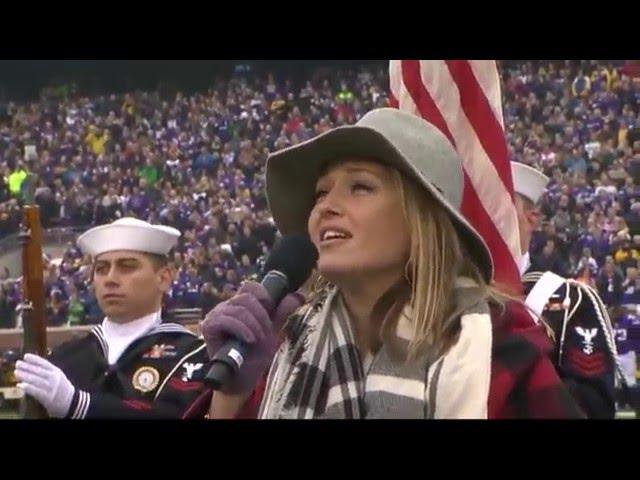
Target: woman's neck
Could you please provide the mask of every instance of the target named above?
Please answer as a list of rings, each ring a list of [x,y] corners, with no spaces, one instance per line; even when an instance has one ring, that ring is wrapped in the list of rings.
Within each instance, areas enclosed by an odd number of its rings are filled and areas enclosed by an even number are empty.
[[[380,346],[378,335],[384,315],[374,315],[374,308],[383,295],[398,283],[401,274],[395,272],[382,275],[369,277],[340,285],[340,290],[351,321],[356,341],[363,355],[370,351],[375,351]]]

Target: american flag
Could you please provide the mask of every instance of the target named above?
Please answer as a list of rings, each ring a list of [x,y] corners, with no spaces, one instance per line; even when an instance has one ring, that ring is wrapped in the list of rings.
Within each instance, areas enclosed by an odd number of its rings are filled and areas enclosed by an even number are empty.
[[[505,135],[501,98],[500,80],[496,62],[491,60],[391,60],[390,65],[391,106],[420,116],[434,125],[444,133],[456,149],[463,160],[464,176],[464,190],[462,212],[485,240],[493,257],[495,282],[511,289],[520,290],[518,267],[520,249],[517,216],[513,198],[513,185]]]

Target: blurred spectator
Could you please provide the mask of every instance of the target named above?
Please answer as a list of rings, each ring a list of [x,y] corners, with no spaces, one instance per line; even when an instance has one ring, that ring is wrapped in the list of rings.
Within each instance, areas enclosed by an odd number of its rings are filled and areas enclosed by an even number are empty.
[[[71,326],[81,325],[85,323],[85,307],[83,303],[75,286],[73,286],[71,290],[72,290],[69,300],[68,305],[68,309],[67,324]]]
[[[640,252],[634,248],[632,248],[630,237],[625,233],[620,233],[617,237],[615,244],[617,245],[613,256],[615,264],[619,266],[623,271],[629,268],[636,268],[638,265],[638,259],[640,259]]]
[[[55,288],[51,293],[51,298],[45,311],[46,320],[48,326],[60,326],[67,325],[68,319],[68,312],[69,306],[67,301],[65,300],[63,292]]]
[[[594,257],[592,256],[589,248],[584,248],[581,256],[576,267],[572,270],[572,276],[583,283],[595,288],[596,286],[595,279],[598,273],[598,266]]]
[[[640,201],[637,201],[631,205],[628,212],[625,216],[625,220],[627,225],[629,229],[629,234],[632,236],[636,236],[640,235]]]
[[[636,305],[640,305],[640,279],[638,276],[638,271],[637,267],[630,267],[626,269],[626,277],[622,285],[624,293],[623,294],[622,304],[629,305],[635,304]]]
[[[562,260],[556,250],[554,240],[548,240],[541,254],[532,257],[532,264],[534,271],[551,271],[561,276],[565,276],[565,266]]]
[[[13,197],[19,197],[21,193],[22,186],[26,178],[27,178],[28,172],[23,162],[19,161],[16,166],[12,173],[9,175],[8,180],[9,188],[10,192]]]
[[[640,318],[634,313],[623,313],[613,318],[616,344],[623,375],[625,376],[627,385],[631,387],[635,386],[637,381],[636,376],[637,365],[636,352],[640,350]]]
[[[207,282],[202,285],[202,289],[201,289],[199,306],[205,314],[214,308],[220,301],[220,299],[217,291],[210,282]]]
[[[258,268],[256,262],[252,262],[249,256],[246,253],[242,255],[240,265],[237,270],[240,277],[249,279],[250,278],[255,278],[258,273]]]
[[[252,230],[249,226],[245,226],[242,231],[234,249],[234,253],[238,256],[247,255],[251,263],[255,263],[258,257],[261,253],[259,245],[259,241],[254,235]]]
[[[93,152],[96,156],[101,155],[105,153],[105,148],[109,138],[107,133],[109,132],[98,129],[93,125],[89,127],[89,132],[85,139],[85,141],[90,147]]]
[[[16,324],[16,311],[17,302],[10,295],[12,287],[4,282],[0,285],[0,328],[15,328]]]
[[[612,258],[611,257],[607,257],[605,264],[598,275],[596,282],[598,292],[606,305],[613,307],[621,306],[623,294],[623,277],[620,271],[616,268]]]
[[[146,183],[151,186],[155,185],[158,181],[160,177],[159,169],[154,163],[153,159],[150,157],[148,157],[145,162],[144,166],[140,168],[139,174],[141,178],[145,179]]]

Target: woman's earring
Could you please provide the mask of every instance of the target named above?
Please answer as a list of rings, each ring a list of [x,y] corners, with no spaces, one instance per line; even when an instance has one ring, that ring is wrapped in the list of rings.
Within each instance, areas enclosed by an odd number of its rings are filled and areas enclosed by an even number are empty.
[[[406,280],[409,285],[412,285],[412,281],[410,277],[411,277],[410,270],[411,265],[410,261],[407,261],[407,262],[404,269],[404,276]]]

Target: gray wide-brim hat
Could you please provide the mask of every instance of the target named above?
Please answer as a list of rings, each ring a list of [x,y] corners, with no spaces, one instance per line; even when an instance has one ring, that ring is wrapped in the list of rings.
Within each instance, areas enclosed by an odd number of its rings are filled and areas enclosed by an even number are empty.
[[[383,108],[370,111],[355,125],[338,127],[305,142],[272,154],[268,158],[266,172],[266,190],[269,207],[278,228],[283,235],[294,233],[307,233],[308,218],[315,202],[315,190],[317,181],[326,163],[331,160],[349,157],[371,159],[396,168],[403,173],[416,180],[447,210],[462,241],[487,281],[491,281],[493,274],[493,264],[487,244],[460,212],[463,194],[463,176],[462,161],[449,141],[437,128],[420,117],[391,108]]]

